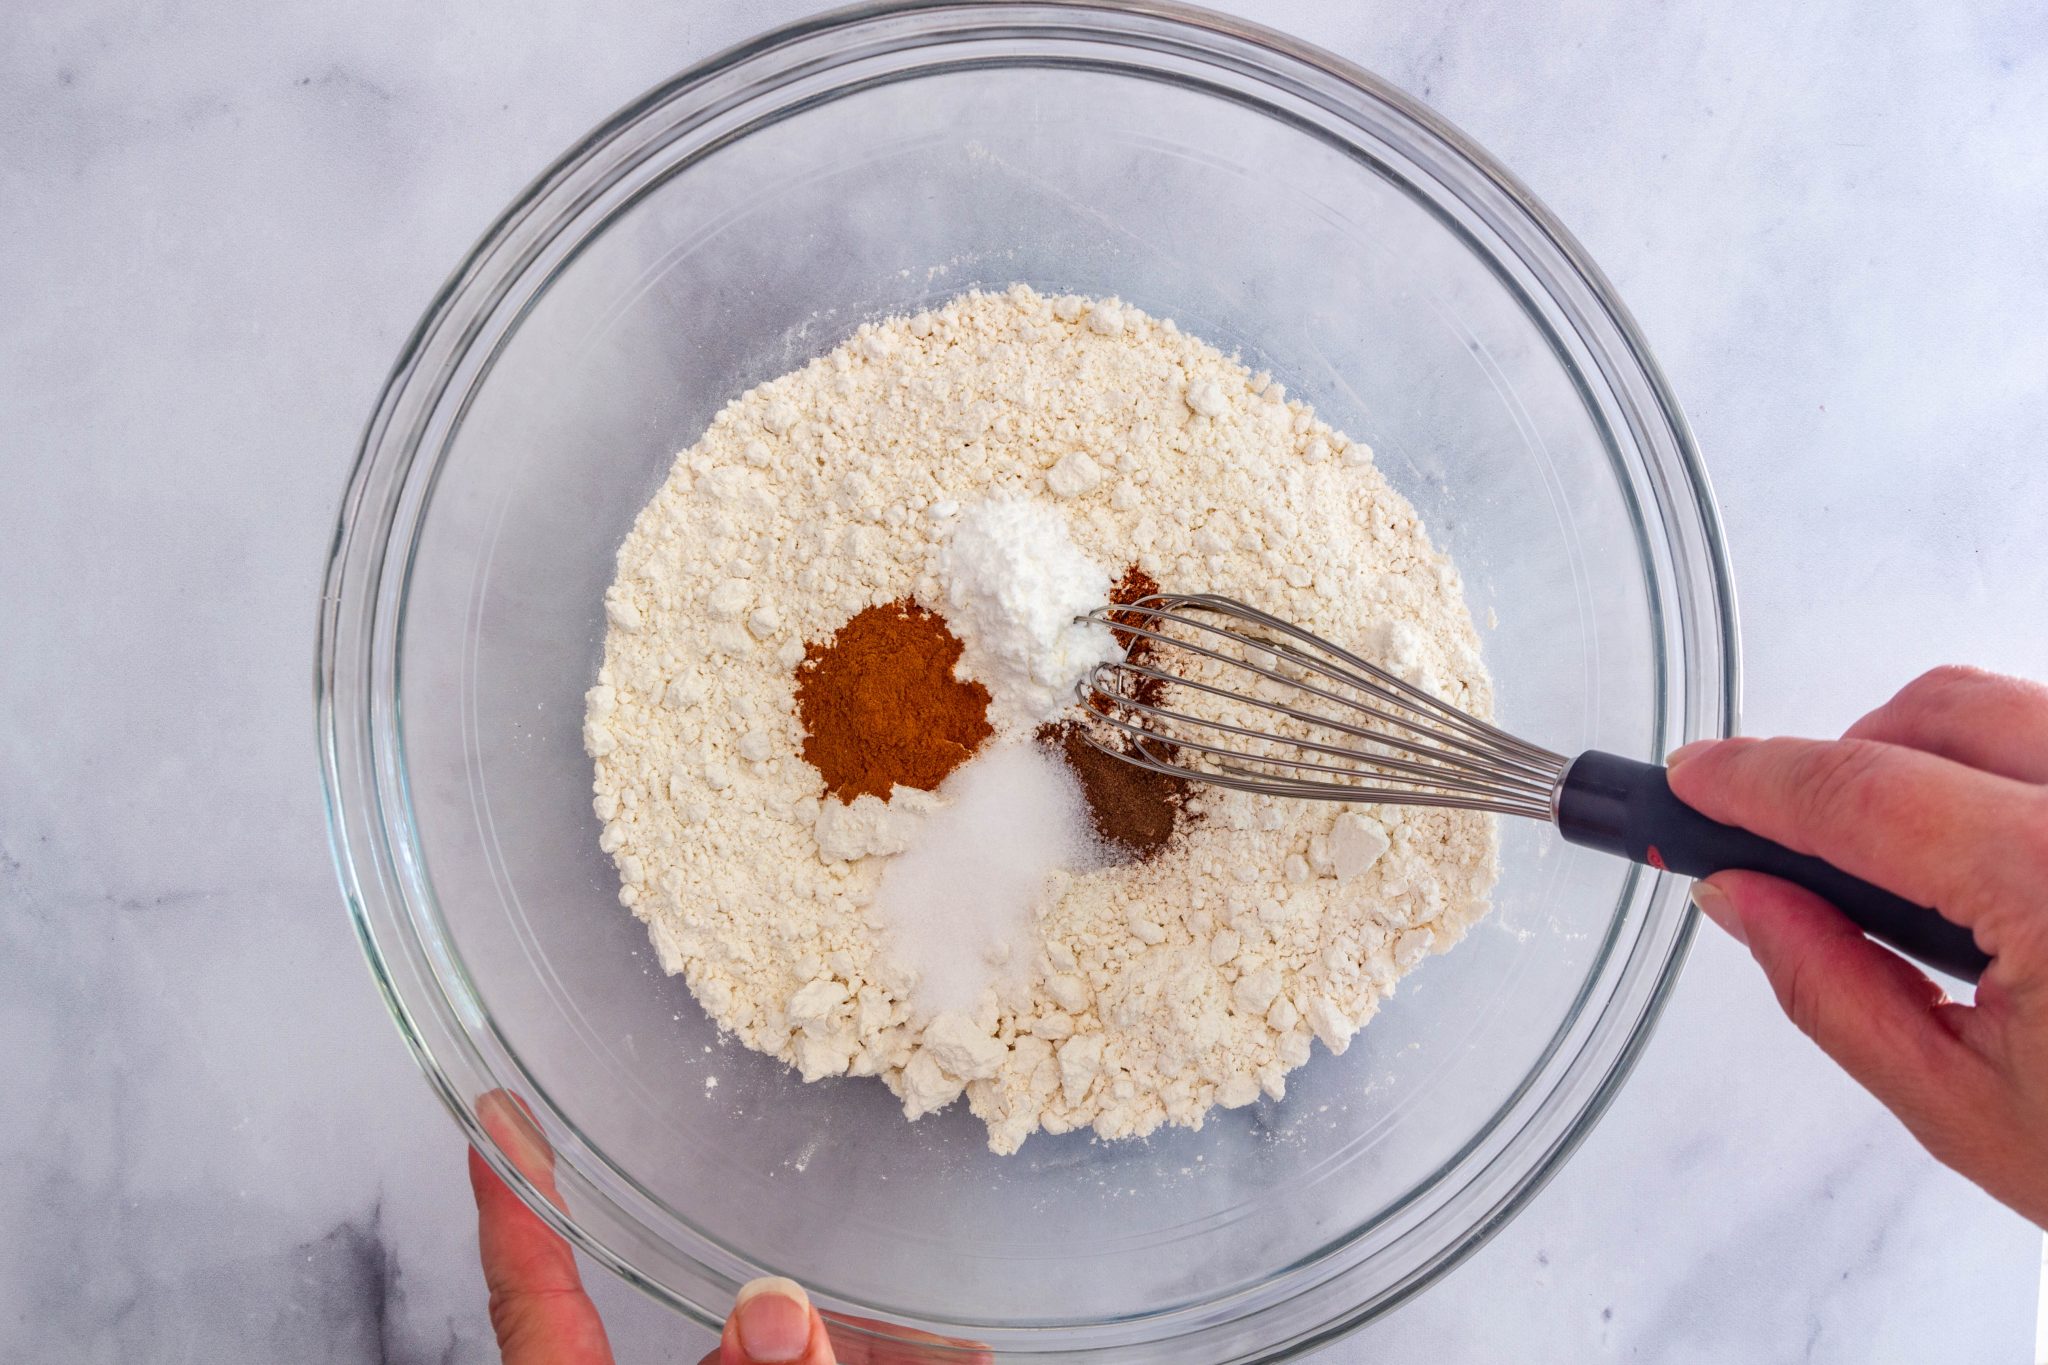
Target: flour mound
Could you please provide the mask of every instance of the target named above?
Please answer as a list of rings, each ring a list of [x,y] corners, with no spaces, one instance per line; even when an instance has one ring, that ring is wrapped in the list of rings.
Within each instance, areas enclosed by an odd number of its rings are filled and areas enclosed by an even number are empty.
[[[1151,861],[1052,874],[1022,927],[1022,953],[967,1000],[930,1016],[911,1008],[919,972],[893,951],[877,899],[886,868],[946,809],[942,797],[905,791],[841,806],[800,756],[792,682],[806,642],[826,639],[861,608],[906,598],[967,617],[948,593],[970,577],[947,548],[975,506],[1053,506],[1103,573],[1135,564],[1164,585],[1237,595],[1374,656],[1465,709],[1488,716],[1492,697],[1458,576],[1370,456],[1272,383],[1174,327],[1120,302],[1043,296],[1021,286],[864,327],[834,352],[745,394],[720,412],[634,523],[607,594],[604,659],[585,714],[603,848],[619,867],[620,897],[720,1026],[814,1078],[879,1075],[914,1118],[965,1096],[1002,1153],[1038,1129],[1133,1137],[1283,1091],[1317,1040],[1340,1053],[1408,969],[1456,941],[1484,911],[1497,866],[1493,821],[1474,812],[1331,807],[1202,789],[1185,832]],[[993,744],[1021,740],[1072,658],[1044,668],[1047,640],[994,640],[971,661],[992,693]]]

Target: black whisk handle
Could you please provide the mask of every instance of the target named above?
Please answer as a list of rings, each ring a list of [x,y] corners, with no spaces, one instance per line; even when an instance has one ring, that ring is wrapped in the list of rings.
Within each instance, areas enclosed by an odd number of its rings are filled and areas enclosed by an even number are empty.
[[[1851,875],[1820,859],[1797,852],[1741,828],[1711,820],[1678,799],[1671,791],[1665,767],[1591,750],[1573,760],[1559,788],[1557,827],[1567,841],[1631,859],[1658,869],[1696,878],[1727,870],[1758,871],[1792,882],[1828,900],[1867,934],[1938,971],[1975,983],[1990,961],[1967,930],[1937,913]]]

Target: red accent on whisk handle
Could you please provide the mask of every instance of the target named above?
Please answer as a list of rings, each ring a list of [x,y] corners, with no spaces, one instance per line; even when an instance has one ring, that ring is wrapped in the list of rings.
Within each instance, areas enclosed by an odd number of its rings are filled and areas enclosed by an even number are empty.
[[[1865,933],[1948,975],[1976,983],[1990,960],[1966,929],[1928,909],[1851,875],[1818,858],[1802,854],[1743,829],[1711,820],[1678,799],[1670,790],[1666,768],[1592,750],[1573,760],[1559,789],[1556,824],[1565,840],[1692,878],[1729,870],[1757,871],[1792,882],[1828,900]]]

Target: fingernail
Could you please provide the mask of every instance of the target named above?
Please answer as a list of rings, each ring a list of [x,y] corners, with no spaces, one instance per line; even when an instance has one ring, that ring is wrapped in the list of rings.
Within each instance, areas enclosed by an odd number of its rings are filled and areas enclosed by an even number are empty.
[[[1714,746],[1721,741],[1714,739],[1702,739],[1681,746],[1667,755],[1665,762],[1666,769],[1677,767],[1681,762]]]
[[[735,1305],[736,1328],[741,1348],[749,1360],[767,1365],[798,1361],[807,1351],[811,1334],[810,1305],[805,1289],[793,1281],[779,1276],[754,1279],[739,1290]]]
[[[510,1093],[495,1089],[480,1097],[477,1104],[477,1113],[487,1132],[520,1170],[531,1179],[537,1179],[552,1172],[553,1151],[529,1114]]]
[[[1742,945],[1747,946],[1746,932],[1730,898],[1718,888],[1705,881],[1695,881],[1690,890],[1690,898],[1699,911]]]

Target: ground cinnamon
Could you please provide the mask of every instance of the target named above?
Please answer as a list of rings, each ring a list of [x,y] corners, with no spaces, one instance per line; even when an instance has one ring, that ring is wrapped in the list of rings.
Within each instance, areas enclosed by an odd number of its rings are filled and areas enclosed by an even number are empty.
[[[941,617],[904,599],[858,612],[829,641],[809,643],[796,672],[796,705],[805,733],[800,753],[823,776],[827,792],[847,803],[866,793],[886,800],[897,784],[932,791],[993,732],[985,717],[991,694],[981,684],[953,677],[963,647]]]

